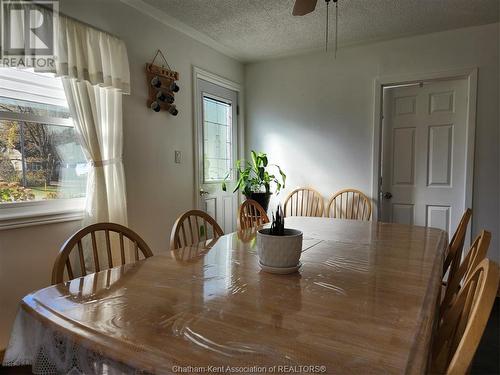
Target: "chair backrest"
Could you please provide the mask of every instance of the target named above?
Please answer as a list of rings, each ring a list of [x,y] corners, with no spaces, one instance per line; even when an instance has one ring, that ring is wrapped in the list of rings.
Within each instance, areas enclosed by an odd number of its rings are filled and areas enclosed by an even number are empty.
[[[125,242],[124,238],[128,239],[134,246],[134,261],[140,260],[139,251],[140,250],[145,259],[153,255],[152,251],[143,239],[136,233],[127,227],[114,223],[103,222],[88,226],[80,230],[74,234],[63,244],[55,261],[52,272],[52,284],[58,284],[64,281],[64,272],[66,269],[68,278],[70,280],[75,278],[75,270],[79,269],[79,275],[83,276],[87,275],[89,258],[84,255],[85,247],[83,243],[84,238],[90,234],[92,253],[92,260],[93,268],[91,272],[99,272],[103,264],[108,265],[102,269],[114,268],[110,233],[117,233],[120,247],[120,262],[123,266],[126,262]],[[100,232],[104,232],[106,248],[106,262],[99,258],[98,242],[96,235]],[[72,266],[70,255],[76,247],[78,254],[76,267]]]
[[[488,259],[484,259],[471,274],[456,297],[451,307],[445,312],[442,323],[438,328],[432,348],[432,364],[431,373],[442,374],[466,374],[476,351],[489,318],[496,295],[500,276],[498,265]]]
[[[241,205],[239,209],[238,222],[239,220],[239,229],[243,230],[254,227],[257,227],[269,222],[269,219],[263,207],[257,202],[251,199],[246,199]]]
[[[180,216],[176,221],[172,229],[170,241],[170,249],[172,250],[183,247],[188,246],[212,239],[215,239],[225,234],[216,221],[209,215],[205,212],[200,210],[190,210]]]
[[[323,216],[324,204],[323,198],[320,193],[313,189],[309,188],[299,188],[292,191],[285,200],[284,207],[284,213],[285,217],[294,216],[302,216],[319,217]]]
[[[476,238],[456,272],[451,279],[448,279],[447,287],[445,293],[440,309],[440,317],[442,317],[445,310],[449,308],[457,294],[459,293],[461,287],[467,280],[475,269],[486,257],[491,239],[491,233],[487,231],[483,230]]]
[[[371,216],[372,207],[370,199],[365,194],[358,190],[354,189],[344,189],[335,193],[329,201],[326,213],[328,217],[341,219],[364,220],[370,220]]]
[[[464,213],[454,234],[449,244],[445,260],[443,267],[443,277],[449,269],[448,281],[452,278],[458,269],[461,262],[462,252],[466,234],[468,224],[472,215],[472,210],[468,208]]]

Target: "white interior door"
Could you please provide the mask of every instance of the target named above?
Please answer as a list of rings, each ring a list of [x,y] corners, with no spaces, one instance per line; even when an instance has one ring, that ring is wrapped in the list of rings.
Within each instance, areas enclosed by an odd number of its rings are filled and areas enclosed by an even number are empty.
[[[384,111],[382,149],[382,164],[381,221],[436,227],[450,232],[456,227],[465,208],[465,188],[467,117],[467,80],[438,81],[410,86],[384,89]]]
[[[236,218],[238,207],[238,195],[232,193],[235,181],[234,164],[238,154],[237,113],[238,96],[236,92],[207,81],[197,78],[198,91],[198,119],[197,123],[198,141],[198,159],[199,203],[199,207],[215,218],[226,234],[236,230]],[[227,192],[222,191],[221,183],[229,175]]]

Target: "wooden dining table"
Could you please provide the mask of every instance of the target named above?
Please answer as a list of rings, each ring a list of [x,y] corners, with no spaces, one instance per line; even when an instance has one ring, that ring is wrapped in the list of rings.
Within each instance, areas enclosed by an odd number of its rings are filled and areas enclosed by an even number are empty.
[[[223,373],[270,373],[385,374],[421,374],[426,372],[439,293],[443,259],[447,241],[447,233],[438,229],[377,222],[366,222],[323,218],[289,217],[285,226],[302,230],[304,234],[301,268],[296,273],[284,275],[266,273],[259,268],[254,229],[232,233],[211,242],[158,254],[145,260],[93,274],[34,292],[23,299],[21,306],[26,315],[68,339],[76,345],[87,348],[105,357],[109,366],[116,364],[151,373]]]

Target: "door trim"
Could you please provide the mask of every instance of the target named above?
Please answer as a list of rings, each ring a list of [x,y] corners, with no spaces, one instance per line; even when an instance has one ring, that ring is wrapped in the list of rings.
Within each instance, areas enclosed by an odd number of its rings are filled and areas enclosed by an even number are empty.
[[[466,79],[468,84],[467,91],[468,107],[467,111],[466,132],[466,155],[465,178],[465,186],[464,209],[468,207],[472,208],[473,198],[473,183],[474,161],[475,136],[476,122],[477,98],[477,87],[478,67],[467,68],[425,73],[414,73],[389,76],[383,76],[377,77],[374,81],[374,111],[373,124],[374,122],[372,153],[372,196],[375,203],[373,217],[379,219],[379,207],[380,203],[379,188],[381,165],[381,152],[382,132],[381,134],[383,107],[383,88],[387,86],[416,83],[422,81],[435,81],[455,79]],[[470,243],[470,230],[469,228],[467,242]],[[472,229],[473,222],[470,227]]]
[[[219,76],[195,66],[194,65],[192,70],[193,100],[193,111],[194,159],[194,181],[195,185],[193,197],[193,207],[200,209],[199,189],[200,183],[199,158],[199,153],[200,141],[198,135],[198,121],[201,108],[198,98],[201,94],[197,82],[201,79],[230,90],[237,92],[237,104],[239,111],[237,117],[237,155],[238,159],[244,158],[244,148],[245,144],[244,137],[244,93],[243,86],[238,83]]]

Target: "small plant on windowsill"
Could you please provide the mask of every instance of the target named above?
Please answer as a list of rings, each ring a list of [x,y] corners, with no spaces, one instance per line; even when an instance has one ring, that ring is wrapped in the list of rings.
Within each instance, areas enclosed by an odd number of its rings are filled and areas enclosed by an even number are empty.
[[[239,159],[236,163],[236,168],[238,175],[238,179],[233,192],[240,190],[244,194],[247,199],[252,199],[256,201],[267,211],[269,204],[270,196],[272,195],[271,188],[271,184],[274,183],[276,195],[285,187],[286,175],[278,165],[268,163],[267,153],[257,152],[253,150],[251,152],[252,162],[247,162],[243,169],[242,164],[245,162]],[[224,180],[222,184],[222,190],[226,191],[227,187],[226,182],[230,175],[230,172]],[[271,169],[277,171],[279,175],[271,173]]]

